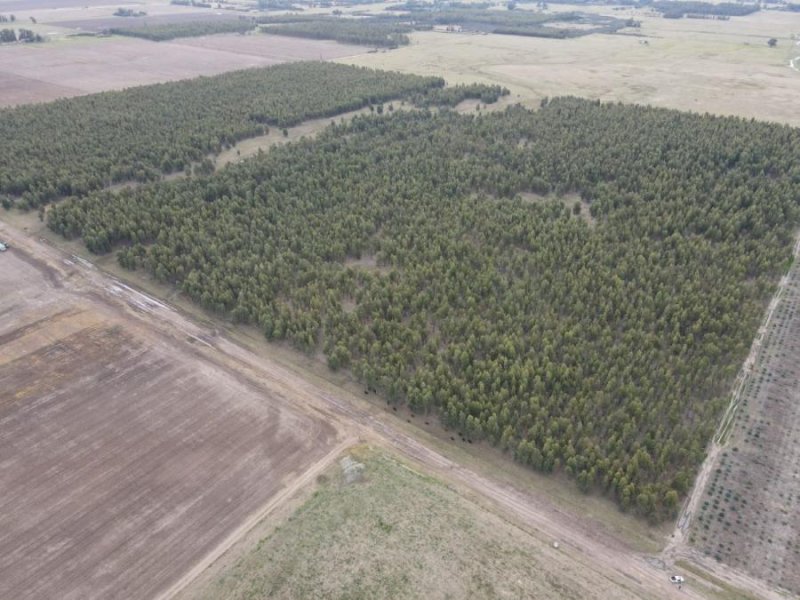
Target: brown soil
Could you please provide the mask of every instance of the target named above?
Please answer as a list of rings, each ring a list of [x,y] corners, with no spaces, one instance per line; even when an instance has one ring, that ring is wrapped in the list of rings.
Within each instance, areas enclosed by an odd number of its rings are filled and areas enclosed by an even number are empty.
[[[34,78],[7,72],[0,67],[0,107],[17,105],[38,102],[64,97],[76,96],[82,93],[79,89],[70,86],[50,83]]]
[[[323,467],[341,450],[336,428],[318,417],[287,407],[283,398],[204,358],[194,346],[210,344],[184,331],[157,330],[146,324],[150,302],[124,286],[92,287],[80,274],[74,261],[36,255],[25,242],[15,239],[11,250],[0,255],[0,381],[0,458],[0,598],[150,598],[172,585],[199,563],[225,549],[231,534],[262,517],[266,508],[302,481],[297,474]]]
[[[224,34],[163,42],[121,37],[94,38],[4,47],[0,55],[0,107],[30,102],[43,102],[59,98],[220,73],[235,70],[301,60],[326,60],[354,55],[365,51],[363,47],[339,44],[325,40],[311,40],[281,36]]]

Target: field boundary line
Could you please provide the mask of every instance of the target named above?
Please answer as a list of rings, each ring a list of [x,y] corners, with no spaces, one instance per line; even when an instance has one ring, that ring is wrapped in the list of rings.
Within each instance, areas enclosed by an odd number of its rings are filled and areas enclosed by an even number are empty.
[[[358,440],[352,436],[348,436],[314,464],[307,469],[282,490],[271,498],[260,508],[226,536],[220,543],[168,588],[156,596],[155,600],[169,600],[182,591],[248,533],[282,504],[324,470],[339,456],[349,448],[355,445]]]
[[[683,545],[694,513],[705,489],[708,480],[721,450],[727,441],[727,435],[731,431],[739,405],[743,390],[753,374],[762,350],[762,345],[774,314],[780,304],[789,281],[791,270],[798,268],[798,258],[800,258],[800,229],[794,235],[795,242],[792,251],[792,262],[787,272],[780,278],[777,289],[769,303],[766,313],[754,339],[749,352],[734,382],[730,401],[722,417],[719,425],[709,445],[708,451],[694,482],[692,489],[683,506],[670,541],[662,553],[665,557],[673,552],[677,547]]]
[[[736,378],[730,403],[721,421],[713,440],[714,443],[724,446],[727,440],[727,436],[731,429],[735,415],[737,411],[742,393],[746,384],[753,375],[754,369],[759,362],[764,340],[775,312],[782,300],[790,280],[791,271],[796,268],[797,262],[800,255],[800,230],[795,235],[795,242],[792,252],[792,262],[786,274],[781,277],[776,291],[768,306],[767,312],[754,340],[749,354]]]

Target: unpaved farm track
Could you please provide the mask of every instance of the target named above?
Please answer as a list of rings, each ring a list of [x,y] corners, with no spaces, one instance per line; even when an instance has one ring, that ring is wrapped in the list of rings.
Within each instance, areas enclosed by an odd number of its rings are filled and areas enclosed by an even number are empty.
[[[176,344],[180,341],[184,351],[191,353],[196,359],[270,397],[283,406],[290,405],[307,414],[321,415],[339,431],[339,440],[357,439],[390,447],[440,477],[478,502],[505,516],[511,521],[540,538],[545,545],[559,540],[561,553],[597,578],[613,579],[638,598],[703,598],[707,596],[689,584],[680,591],[668,582],[670,564],[632,550],[627,543],[596,527],[582,515],[575,514],[555,505],[547,496],[526,492],[462,465],[411,436],[398,426],[396,418],[374,405],[353,402],[319,386],[290,369],[263,357],[217,331],[212,324],[201,324],[161,301],[135,290],[82,262],[0,223],[0,235],[11,240],[16,252],[25,252],[30,257],[60,272],[64,286],[86,297],[94,298],[117,311],[138,319],[140,323]],[[160,598],[168,598],[183,587],[200,568],[232,543],[232,527],[228,531],[228,536],[197,556],[193,566],[187,565],[162,591]],[[249,514],[263,516],[271,509],[267,504]]]

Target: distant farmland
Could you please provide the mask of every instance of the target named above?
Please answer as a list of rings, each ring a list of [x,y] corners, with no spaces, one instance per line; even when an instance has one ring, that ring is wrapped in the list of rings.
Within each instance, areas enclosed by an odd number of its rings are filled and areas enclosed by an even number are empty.
[[[44,44],[36,48],[25,46],[5,47],[0,55],[0,107],[39,102],[109,90],[216,74],[239,69],[303,60],[323,60],[346,57],[366,52],[365,47],[341,44],[330,40],[313,40],[293,38],[282,36],[222,34],[213,36],[160,42],[130,38],[107,38]]]

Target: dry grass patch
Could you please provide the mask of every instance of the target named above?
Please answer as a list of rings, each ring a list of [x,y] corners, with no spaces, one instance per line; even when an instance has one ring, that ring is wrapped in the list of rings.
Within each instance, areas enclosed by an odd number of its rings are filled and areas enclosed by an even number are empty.
[[[694,585],[700,585],[707,584],[706,592],[710,598],[721,600],[758,600],[757,597],[734,587],[725,581],[714,576],[692,563],[685,560],[678,560],[675,564],[676,567],[697,577],[692,578]]]
[[[571,193],[563,195],[549,194],[544,195],[533,192],[521,192],[516,195],[521,201],[527,204],[535,204],[553,202],[561,203],[564,207],[570,210],[573,215],[586,221],[588,225],[592,226],[596,225],[596,219],[591,215],[590,208],[590,203],[585,200],[578,193]]]
[[[231,600],[329,598],[481,598],[636,598],[623,580],[582,572],[568,557],[569,549],[554,549],[551,543],[528,535],[493,514],[485,512],[435,479],[421,474],[381,451],[361,448],[351,453],[351,459],[365,466],[359,478],[351,483],[341,464],[327,474],[312,497],[283,525],[263,539],[204,589],[192,590],[185,597],[204,599],[225,598]]]
[[[345,261],[345,266],[354,269],[383,274],[387,274],[391,271],[391,267],[379,264],[376,255],[365,253],[358,257],[348,257]]]
[[[508,101],[535,107],[543,97],[570,95],[748,117],[800,124],[795,101],[800,93],[800,73],[790,68],[789,60],[800,53],[791,36],[800,32],[800,14],[765,10],[750,16],[723,21],[688,19],[666,19],[633,9],[615,11],[610,7],[580,7],[583,11],[641,20],[641,28],[616,35],[594,35],[564,40],[498,35],[471,35],[418,32],[411,35],[412,45],[387,53],[367,54],[339,61],[414,73],[443,75],[450,84],[480,82],[506,86],[513,92]],[[766,41],[773,36],[779,40],[778,48],[768,48]],[[551,10],[575,10],[575,5],[561,6],[550,4]]]

